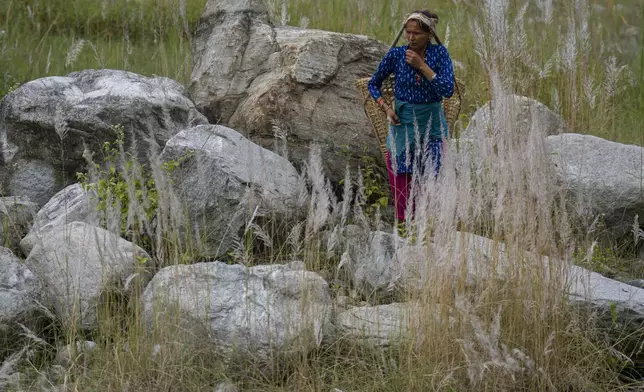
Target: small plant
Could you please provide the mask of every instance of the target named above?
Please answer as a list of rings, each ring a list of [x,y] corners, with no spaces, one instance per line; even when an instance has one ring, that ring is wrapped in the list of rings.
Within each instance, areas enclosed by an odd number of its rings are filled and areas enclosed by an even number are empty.
[[[95,163],[93,168],[96,178],[93,183],[86,173],[77,173],[77,178],[86,191],[92,191],[95,198],[97,211],[103,213],[101,225],[108,228],[108,212],[113,208],[120,207],[120,220],[119,225],[121,235],[129,239],[133,239],[143,231],[139,224],[142,217],[137,217],[134,222],[128,223],[129,209],[133,205],[141,206],[146,222],[151,222],[157,212],[158,198],[155,182],[151,175],[142,168],[130,153],[125,153],[121,161],[124,142],[124,128],[120,125],[116,125],[111,127],[117,136],[115,142],[104,142],[103,147],[104,159],[103,166]],[[142,236],[143,246],[149,240]],[[130,200],[133,195],[136,200]]]
[[[124,149],[125,135],[123,127],[119,124],[111,127],[117,138],[112,142],[105,142],[102,149],[104,157],[102,165],[90,161],[90,170],[86,173],[76,173],[77,179],[86,191],[90,191],[97,211],[101,214],[101,226],[109,230],[118,231],[122,237],[136,243],[149,251],[154,251],[154,244],[153,239],[157,237],[154,231],[158,228],[153,224],[157,218],[159,202],[159,191],[152,172],[149,168],[140,164],[134,154]],[[194,154],[189,151],[178,159],[162,162],[161,167],[163,174],[167,175],[167,182],[172,183],[171,173]],[[164,232],[169,238],[174,236]]]
[[[369,216],[373,216],[377,210],[386,207],[389,203],[389,189],[387,179],[387,174],[384,168],[377,162],[376,158],[368,154],[366,146],[363,146],[363,153],[360,159],[361,162],[360,169],[362,176],[364,188],[364,194],[365,202],[363,206],[365,213]],[[342,155],[349,156],[349,151],[346,145],[342,151]],[[341,179],[339,184],[343,185],[345,179]]]
[[[575,253],[576,264],[589,269],[610,278],[621,280],[628,280],[644,278],[644,266],[631,258],[626,258],[612,246],[602,245],[596,245],[592,252],[592,257],[589,258],[586,252],[579,251]]]

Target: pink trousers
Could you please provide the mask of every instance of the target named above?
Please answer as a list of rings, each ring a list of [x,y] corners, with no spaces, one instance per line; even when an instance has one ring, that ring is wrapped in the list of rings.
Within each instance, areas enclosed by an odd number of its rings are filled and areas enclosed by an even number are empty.
[[[412,174],[404,174],[396,175],[392,168],[390,154],[386,152],[386,159],[389,182],[393,199],[393,207],[394,205],[396,219],[400,221],[405,219],[405,212],[407,204],[407,200],[409,195],[412,178]]]

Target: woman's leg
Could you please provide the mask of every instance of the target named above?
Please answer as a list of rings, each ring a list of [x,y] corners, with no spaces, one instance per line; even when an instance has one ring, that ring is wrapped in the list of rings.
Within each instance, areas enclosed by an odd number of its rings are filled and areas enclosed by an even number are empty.
[[[388,152],[386,155],[387,168],[389,183],[391,189],[394,207],[397,220],[401,221],[405,219],[405,214],[412,176],[407,174],[401,174],[399,175],[395,174],[392,168],[391,158]]]

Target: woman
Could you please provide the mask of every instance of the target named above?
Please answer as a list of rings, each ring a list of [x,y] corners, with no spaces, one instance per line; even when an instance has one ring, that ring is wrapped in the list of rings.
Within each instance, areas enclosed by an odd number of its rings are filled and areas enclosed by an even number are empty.
[[[437,15],[426,11],[415,11],[404,21],[404,33],[408,45],[391,49],[385,56],[369,82],[369,92],[389,119],[390,129],[387,139],[387,151],[386,158],[389,181],[393,196],[397,221],[404,220],[414,164],[414,156],[419,155],[425,163],[432,165],[436,176],[440,167],[441,152],[443,141],[448,135],[448,128],[441,102],[443,98],[452,96],[454,89],[454,78],[452,62],[446,48],[442,45],[434,31],[438,19]],[[391,107],[384,100],[380,91],[383,81],[393,72],[395,83],[394,91],[395,106]],[[422,147],[416,146],[417,135]],[[436,44],[431,43],[432,38],[436,40]]]

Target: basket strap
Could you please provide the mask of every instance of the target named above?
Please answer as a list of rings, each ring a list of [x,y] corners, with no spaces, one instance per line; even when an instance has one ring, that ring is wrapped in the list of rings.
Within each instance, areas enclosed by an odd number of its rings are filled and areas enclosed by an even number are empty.
[[[453,77],[454,79],[453,84],[454,82],[455,91],[458,97],[459,105],[458,104],[458,109],[454,122],[458,121],[458,118],[460,114],[463,103],[463,97],[462,97],[460,89],[456,80],[455,75]]]
[[[397,44],[404,31],[404,24],[400,29],[390,48],[390,50],[394,48]]]

